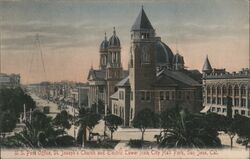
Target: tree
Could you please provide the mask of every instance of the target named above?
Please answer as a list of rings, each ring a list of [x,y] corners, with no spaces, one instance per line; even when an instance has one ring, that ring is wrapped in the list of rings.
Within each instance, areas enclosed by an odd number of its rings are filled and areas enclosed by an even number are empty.
[[[168,129],[165,130],[163,135],[161,137],[160,143],[159,147],[181,148],[198,148],[221,147],[221,143],[216,130],[212,128],[212,127],[209,122],[206,121],[203,115],[197,114],[192,114],[185,111],[182,111],[170,114],[169,114],[167,119],[169,120],[168,122],[173,124],[168,125]]]
[[[15,115],[9,111],[5,111],[5,112],[0,113],[0,133],[10,132],[14,129],[16,125],[17,119]]]
[[[97,123],[98,124],[101,117],[100,115],[92,112],[92,111],[82,108],[79,110],[79,114],[77,118],[76,125],[80,126],[78,133],[77,140],[78,144],[82,145],[86,143],[83,143],[82,140],[85,142],[87,140],[86,129],[90,130],[89,131],[90,134]],[[82,136],[83,134],[83,138]]]
[[[210,113],[206,115],[206,120],[210,123],[216,131],[223,131],[229,136],[230,142],[230,146],[232,149],[233,145],[233,140],[237,133],[238,125],[238,124],[235,119],[230,116],[232,115],[227,116],[219,115],[215,113]]]
[[[139,128],[142,134],[141,137],[142,142],[144,139],[144,134],[147,128],[152,127],[157,127],[159,122],[157,115],[151,110],[149,109],[143,109],[142,111],[138,112],[138,113],[134,118],[133,122],[132,123],[135,128]]]
[[[106,116],[105,116],[104,120],[105,120],[107,126],[111,133],[111,140],[113,140],[113,133],[117,130],[119,125],[122,125],[123,121],[122,118],[121,118],[118,116],[111,114]]]
[[[238,143],[244,145],[247,149],[247,147],[250,142],[250,119],[248,117],[242,116],[238,114],[237,115],[236,114],[234,118],[235,122],[236,127],[237,125],[236,131],[239,137],[237,141]]]
[[[52,123],[52,119],[41,112],[35,110],[32,114],[32,119],[31,123],[27,122],[25,122],[25,126],[24,130],[18,133],[17,133],[13,136],[8,137],[5,143],[3,144],[7,147],[22,147],[39,148],[58,147],[62,147],[73,146],[74,144],[74,138],[68,135],[67,134],[64,130],[60,129],[55,129],[54,125]]]
[[[25,104],[27,110],[35,108],[35,103],[32,98],[28,95],[24,93],[24,91],[20,88],[2,88],[4,89],[0,89],[0,118],[2,119],[0,122],[0,127],[2,131],[12,131],[15,127],[16,123],[18,120],[18,118],[23,111],[23,105]],[[2,130],[7,128],[5,126],[7,123],[6,121],[8,121],[8,128],[7,129],[9,130]]]
[[[53,123],[54,125],[59,127],[63,129],[63,130],[68,129],[72,128],[71,127],[72,122],[71,122],[73,118],[73,116],[69,114],[66,110],[62,110],[61,112],[57,114],[53,121]]]

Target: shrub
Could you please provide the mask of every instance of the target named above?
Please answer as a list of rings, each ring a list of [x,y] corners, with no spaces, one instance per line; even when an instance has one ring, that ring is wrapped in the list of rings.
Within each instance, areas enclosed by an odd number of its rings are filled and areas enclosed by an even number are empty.
[[[130,139],[129,144],[128,142],[128,146],[130,146],[132,148],[142,148],[143,145],[143,141],[141,140],[136,140]]]

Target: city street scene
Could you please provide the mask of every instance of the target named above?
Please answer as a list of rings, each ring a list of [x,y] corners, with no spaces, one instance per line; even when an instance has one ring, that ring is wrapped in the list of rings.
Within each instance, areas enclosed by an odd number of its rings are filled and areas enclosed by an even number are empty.
[[[69,1],[65,0],[44,1],[40,0],[0,0],[0,158],[128,158],[183,158],[250,159],[250,62],[249,39],[249,0],[212,0],[208,1],[190,0],[161,0],[157,1],[145,0],[136,1],[124,0],[88,0],[84,1],[76,0]]]

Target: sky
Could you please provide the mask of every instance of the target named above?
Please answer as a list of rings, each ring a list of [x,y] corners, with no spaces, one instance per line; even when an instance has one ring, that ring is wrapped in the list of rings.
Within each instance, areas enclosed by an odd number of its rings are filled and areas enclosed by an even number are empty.
[[[243,0],[145,0],[81,0],[0,0],[0,21],[2,64],[2,72],[7,73],[19,73],[21,76],[21,82],[25,84],[43,81],[57,81],[66,80],[82,82],[86,82],[89,69],[92,64],[94,68],[98,68],[99,64],[99,47],[104,37],[104,33],[107,32],[108,39],[111,35],[115,26],[117,35],[120,39],[121,43],[122,64],[124,69],[127,69],[130,43],[130,29],[140,11],[142,5],[158,36],[171,48],[175,54],[177,49],[179,53],[184,56],[185,64],[188,69],[201,69],[207,54],[213,68],[225,68],[230,72],[237,71],[248,67],[249,59],[249,0]],[[42,62],[40,54],[42,51],[45,68],[45,73],[43,70]],[[40,49],[36,38],[37,33],[39,37]]]

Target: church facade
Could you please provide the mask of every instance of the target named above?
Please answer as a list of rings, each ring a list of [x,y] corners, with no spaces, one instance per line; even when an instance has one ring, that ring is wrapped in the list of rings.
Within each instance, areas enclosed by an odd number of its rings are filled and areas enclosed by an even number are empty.
[[[103,100],[106,106],[106,111],[121,117],[124,121],[124,126],[130,126],[135,115],[143,109],[148,108],[158,113],[167,109],[175,107],[186,109],[192,112],[200,112],[202,105],[202,74],[197,70],[187,70],[185,66],[184,59],[185,58],[178,53],[174,54],[168,45],[162,42],[160,37],[156,36],[155,30],[148,18],[143,8],[141,10],[132,27],[130,33],[131,37],[130,46],[128,71],[123,71],[121,64],[121,51],[120,40],[116,35],[115,30],[108,42],[106,36],[100,47],[100,67],[98,70],[90,69],[88,78],[90,87],[89,98],[90,105],[99,100]]]

